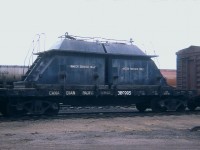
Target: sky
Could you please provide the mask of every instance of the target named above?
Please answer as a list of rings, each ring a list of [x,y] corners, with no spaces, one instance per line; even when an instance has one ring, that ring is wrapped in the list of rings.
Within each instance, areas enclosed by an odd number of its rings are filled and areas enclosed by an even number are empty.
[[[158,67],[162,69],[176,69],[176,52],[192,45],[200,46],[200,0],[16,0],[0,0],[0,65],[24,65],[25,59],[28,51],[40,51],[47,50],[57,41],[59,36],[63,35],[67,32],[72,35],[91,37],[100,37],[121,40],[128,40],[132,38],[135,44],[145,52],[150,55],[159,55],[154,60]],[[38,39],[40,34],[40,41]],[[26,64],[28,64],[26,59]]]

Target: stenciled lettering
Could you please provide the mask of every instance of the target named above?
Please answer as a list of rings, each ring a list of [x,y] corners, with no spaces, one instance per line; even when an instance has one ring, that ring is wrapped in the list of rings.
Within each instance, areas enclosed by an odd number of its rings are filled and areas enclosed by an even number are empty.
[[[96,67],[97,66],[89,65],[69,65],[69,68],[78,69],[95,69]]]
[[[49,95],[53,96],[60,95],[60,92],[58,91],[49,91]]]
[[[126,71],[130,71],[128,70],[133,71],[143,71],[145,69],[143,68],[137,68],[127,67],[123,67],[122,70]]]
[[[118,91],[118,95],[131,95],[131,91]]]
[[[100,91],[101,95],[112,95],[111,91],[101,91],[101,93]]]
[[[94,95],[94,91],[82,91],[82,95]]]
[[[76,92],[74,91],[66,91],[66,95],[76,95]]]
[[[68,67],[73,68],[79,68],[79,65],[71,65]]]

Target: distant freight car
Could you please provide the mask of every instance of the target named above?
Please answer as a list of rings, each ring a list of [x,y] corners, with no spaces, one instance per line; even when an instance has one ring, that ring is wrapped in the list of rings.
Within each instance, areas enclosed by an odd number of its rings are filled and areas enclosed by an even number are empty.
[[[177,55],[177,88],[181,90],[195,90],[199,93],[197,94],[200,95],[200,47],[198,46],[191,46],[187,48],[181,50],[176,53]],[[198,106],[200,106],[200,96],[189,102],[188,107],[192,110],[193,110]]]
[[[23,75],[25,74],[28,69],[28,67],[26,66],[9,65],[0,65],[0,88],[11,87],[13,86],[13,82],[21,80]]]
[[[129,43],[124,43],[113,41],[105,41],[96,40],[93,38],[88,39],[86,38],[83,39],[65,34],[60,41],[48,50],[43,52],[37,53],[38,57],[26,73],[21,81],[14,82],[14,89],[0,89],[0,111],[4,114],[54,114],[58,113],[60,107],[60,103],[73,106],[106,106],[110,105],[114,106],[119,105],[130,105],[135,104],[137,109],[140,111],[144,111],[148,108],[150,108],[154,111],[177,111],[184,110],[190,97],[194,96],[193,91],[181,90],[177,90],[166,83],[166,81],[151,58],[156,56],[147,55],[131,42]]]
[[[176,70],[174,69],[160,69],[161,73],[165,78],[167,82],[170,86],[176,87]]]

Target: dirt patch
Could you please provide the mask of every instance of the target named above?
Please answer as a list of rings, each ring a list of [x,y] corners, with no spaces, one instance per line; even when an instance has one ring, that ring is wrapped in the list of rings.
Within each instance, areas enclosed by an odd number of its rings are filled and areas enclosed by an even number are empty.
[[[180,116],[153,116],[155,117],[148,116],[138,117],[140,116],[133,117],[97,118],[89,118],[85,119],[81,118],[70,118],[54,119],[34,120],[14,121],[0,122],[0,149],[7,149],[11,150],[18,149],[27,149],[31,150],[40,149],[48,150],[55,149],[92,149],[102,150],[130,149],[199,149],[200,145],[200,131],[195,128],[200,126],[200,115],[184,115]]]

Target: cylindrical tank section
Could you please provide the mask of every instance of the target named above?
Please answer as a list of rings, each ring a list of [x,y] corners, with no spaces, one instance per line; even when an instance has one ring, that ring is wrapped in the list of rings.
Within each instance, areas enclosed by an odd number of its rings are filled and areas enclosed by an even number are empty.
[[[167,82],[170,86],[176,87],[176,70],[174,69],[160,69],[161,74],[164,76]]]
[[[177,87],[178,89],[189,90],[197,90],[199,95],[200,93],[200,47],[196,46],[191,46],[187,48],[179,51],[175,54],[177,54]]]
[[[8,85],[11,85],[13,82],[21,80],[21,77],[25,74],[28,69],[28,67],[27,66],[23,66],[9,65],[0,65],[0,87],[4,87]]]

